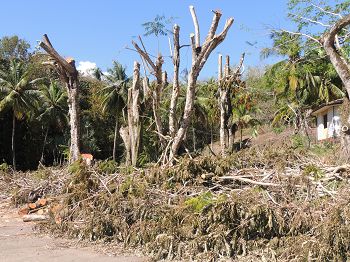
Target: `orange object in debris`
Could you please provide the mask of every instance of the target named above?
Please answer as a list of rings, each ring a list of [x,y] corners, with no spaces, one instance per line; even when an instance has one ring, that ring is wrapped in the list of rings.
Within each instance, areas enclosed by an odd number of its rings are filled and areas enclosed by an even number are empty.
[[[83,153],[85,154],[81,154],[81,156],[85,163],[89,166],[91,166],[93,158],[93,155],[91,154],[87,154]]]

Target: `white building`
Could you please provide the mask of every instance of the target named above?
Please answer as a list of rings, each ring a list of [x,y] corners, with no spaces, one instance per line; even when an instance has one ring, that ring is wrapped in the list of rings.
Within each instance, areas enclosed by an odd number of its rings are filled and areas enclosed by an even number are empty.
[[[323,140],[325,139],[339,137],[341,132],[340,111],[340,107],[343,102],[343,99],[339,99],[321,105],[312,112],[312,115],[317,118],[317,140]]]

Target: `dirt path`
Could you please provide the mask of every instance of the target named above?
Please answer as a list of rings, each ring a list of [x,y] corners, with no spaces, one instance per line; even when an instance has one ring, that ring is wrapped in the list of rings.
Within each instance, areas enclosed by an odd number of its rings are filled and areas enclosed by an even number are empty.
[[[35,234],[32,229],[33,223],[24,223],[21,218],[16,214],[17,210],[10,208],[8,201],[2,200],[0,198],[0,262],[15,262],[19,261],[32,262],[44,262],[48,261],[53,262],[57,261],[62,262],[84,261],[85,262],[107,262],[111,261],[116,262],[139,262],[146,261],[146,259],[138,256],[110,256],[96,252],[92,248],[86,247],[72,247],[69,241],[67,240],[53,238],[48,236]]]

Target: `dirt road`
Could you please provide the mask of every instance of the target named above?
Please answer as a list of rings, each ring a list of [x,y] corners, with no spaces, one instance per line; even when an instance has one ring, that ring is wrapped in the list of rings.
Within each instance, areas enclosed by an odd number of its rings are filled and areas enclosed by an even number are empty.
[[[72,247],[69,241],[66,240],[53,238],[48,236],[35,234],[32,230],[33,223],[24,223],[21,218],[16,214],[17,210],[10,207],[8,201],[2,200],[0,198],[0,262],[18,262],[22,261],[29,262],[44,262],[48,261],[53,262],[76,262],[80,261],[89,262],[107,262],[111,261],[116,262],[141,262],[146,261],[146,259],[138,256],[107,256],[107,255],[95,252],[92,248],[84,247],[85,248]]]

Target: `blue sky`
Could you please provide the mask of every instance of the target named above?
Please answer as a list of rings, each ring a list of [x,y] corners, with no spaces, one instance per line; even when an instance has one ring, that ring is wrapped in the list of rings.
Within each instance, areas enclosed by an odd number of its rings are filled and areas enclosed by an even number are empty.
[[[17,0],[15,1],[3,1],[1,5],[3,11],[0,17],[0,37],[16,34],[25,39],[34,47],[43,34],[47,33],[56,49],[63,55],[74,57],[78,63],[82,61],[91,61],[104,70],[112,65],[112,60],[117,60],[127,67],[129,73],[134,59],[139,60],[137,54],[124,48],[127,46],[131,47],[131,41],[138,35],[142,35],[144,30],[141,24],[154,19],[157,14],[176,18],[174,22],[180,25],[181,44],[189,44],[189,34],[194,31],[192,21],[188,8],[190,4],[195,6],[201,30],[201,39],[203,42],[212,19],[211,9],[221,9],[223,14],[219,28],[221,30],[226,19],[230,16],[234,17],[235,21],[224,43],[219,46],[212,54],[201,74],[201,79],[216,75],[217,69],[217,53],[230,54],[232,63],[238,61],[241,53],[246,52],[246,65],[263,65],[276,60],[260,60],[259,53],[260,48],[270,44],[268,27],[290,27],[285,19],[287,13],[286,6],[287,0],[213,0],[194,1],[180,0],[116,1],[110,0],[63,0],[57,1],[29,0]],[[144,37],[145,45],[151,53],[156,54],[157,50],[157,39],[153,37]],[[182,68],[189,67],[191,62],[191,52],[186,48],[182,48]],[[166,37],[160,37],[160,50],[164,56],[169,56],[168,41]],[[171,60],[166,58],[166,67],[171,75]],[[247,45],[246,41],[254,44],[254,46]]]

